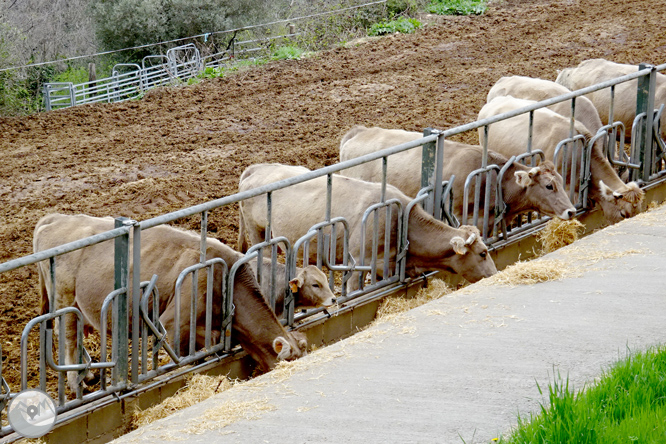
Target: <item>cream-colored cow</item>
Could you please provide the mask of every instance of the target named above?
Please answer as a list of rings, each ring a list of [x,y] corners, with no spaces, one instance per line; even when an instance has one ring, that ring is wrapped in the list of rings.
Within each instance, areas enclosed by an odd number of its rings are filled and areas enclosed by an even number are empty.
[[[56,288],[51,287],[48,261],[39,262],[38,269],[42,299],[42,313],[47,313],[54,302],[56,309],[73,306],[78,307],[83,315],[85,326],[100,331],[100,314],[103,301],[114,288],[114,241],[108,241],[56,257]],[[162,225],[141,232],[141,280],[148,281],[154,273],[158,275],[157,284],[160,296],[159,319],[164,326],[172,343],[177,329],[180,335],[180,355],[187,355],[190,326],[191,285],[183,285],[180,304],[180,325],[175,325],[175,283],[181,271],[200,261],[200,234]],[[303,333],[286,331],[265,301],[249,265],[245,264],[239,268],[234,280],[233,299],[235,310],[232,322],[233,336],[252,357],[265,369],[273,368],[280,359],[295,359],[307,353],[307,342]],[[33,241],[35,253],[60,245],[114,229],[114,218],[102,218],[80,215],[51,214],[40,219],[35,228]],[[206,273],[200,272],[198,281],[197,318],[197,348],[204,346],[206,294]],[[216,342],[220,337],[222,302],[221,286],[222,272],[218,265],[214,274],[212,314],[213,324],[213,338]],[[206,259],[222,258],[230,267],[243,256],[215,239],[207,238]],[[76,320],[74,316],[66,316],[66,364],[74,363],[76,352]],[[68,372],[69,387],[75,389],[77,385],[76,372]],[[93,374],[88,374],[85,381],[93,381]]]
[[[610,164],[604,152],[602,139],[598,139],[592,148],[590,163],[591,180],[588,198],[601,206],[605,217],[609,222],[614,223],[639,213],[644,193],[635,182],[624,183]],[[488,148],[506,155],[518,155],[526,152],[529,126],[529,115],[525,113],[515,117],[494,123],[489,126],[488,141]],[[570,137],[570,119],[545,108],[541,108],[534,111],[533,140],[532,149],[544,151],[547,159],[553,160],[557,143]],[[478,119],[483,119],[537,103],[536,102],[508,96],[498,96],[482,107]],[[576,121],[574,127],[574,135],[582,135],[588,140],[593,136],[584,125]],[[483,128],[479,128],[479,139],[482,144],[484,140]],[[580,171],[579,157],[576,171]],[[575,186],[579,185],[577,180]]]

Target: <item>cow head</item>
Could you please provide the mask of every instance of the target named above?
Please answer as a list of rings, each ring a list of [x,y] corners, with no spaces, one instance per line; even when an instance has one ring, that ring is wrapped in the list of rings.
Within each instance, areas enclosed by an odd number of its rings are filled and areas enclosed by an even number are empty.
[[[332,306],[335,302],[335,297],[329,287],[326,274],[314,265],[309,265],[301,270],[289,283],[291,291],[294,295],[296,299],[295,305],[300,308],[308,308],[327,307]]]
[[[645,193],[640,188],[636,182],[631,182],[624,184],[617,190],[614,191],[600,179],[599,184],[600,199],[597,199],[607,220],[612,224],[633,216],[640,212],[643,199]]]
[[[575,216],[576,209],[572,204],[565,190],[562,177],[556,170],[554,164],[550,161],[546,161],[535,167],[528,170],[519,170],[514,173],[516,182],[523,192],[522,197],[522,204],[527,209],[534,210],[552,217],[558,217],[564,220],[568,220]]]
[[[294,360],[306,355],[307,355],[307,338],[304,333],[296,331],[292,331],[283,336],[278,336],[273,341],[273,348],[277,355],[278,361],[283,360]]]
[[[497,272],[495,265],[488,251],[487,247],[480,238],[480,233],[477,227],[463,225],[457,230],[459,234],[451,238],[450,243],[455,253],[454,257],[451,260],[451,266],[456,273],[461,274],[464,278],[473,283],[483,278],[491,276]]]

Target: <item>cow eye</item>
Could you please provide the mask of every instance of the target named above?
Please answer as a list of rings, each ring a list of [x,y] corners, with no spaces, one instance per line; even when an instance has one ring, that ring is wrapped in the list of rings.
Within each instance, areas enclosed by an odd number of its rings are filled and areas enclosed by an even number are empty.
[[[320,288],[320,285],[316,283],[312,285],[314,286],[312,287],[316,288]]]
[[[547,186],[546,184],[546,189],[549,190],[551,190],[551,192],[554,188],[552,184],[548,184]]]
[[[487,253],[486,251],[482,251],[480,254],[480,255],[482,258],[486,258],[487,257]]]

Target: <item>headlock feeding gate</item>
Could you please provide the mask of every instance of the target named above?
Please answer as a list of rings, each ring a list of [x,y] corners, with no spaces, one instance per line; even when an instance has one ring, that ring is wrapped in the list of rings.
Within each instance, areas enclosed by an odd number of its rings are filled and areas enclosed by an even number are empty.
[[[594,91],[608,91],[612,117],[615,86],[638,79],[637,111],[631,134],[631,150],[625,151],[623,123],[611,121],[589,140],[576,136],[559,143],[555,157],[570,187],[570,195],[579,215],[589,210],[587,194],[590,178],[590,147],[598,138],[606,137],[606,155],[617,170],[625,171],[645,189],[662,184],[666,175],[666,151],[659,123],[664,104],[655,104],[656,76],[666,65],[641,67],[637,72],[515,110],[444,131],[426,130],[423,138],[303,174],[140,222],[123,218],[116,219],[114,229],[1,264],[2,274],[43,261],[48,264],[47,284],[54,287],[59,278],[56,267],[63,255],[113,241],[115,290],[106,296],[101,310],[99,348],[94,350],[84,342],[84,315],[75,307],[58,307],[51,298],[47,312],[27,323],[21,338],[21,362],[0,361],[0,418],[6,419],[6,405],[19,391],[34,387],[46,391],[56,400],[60,421],[87,413],[85,405],[110,397],[121,400],[156,383],[161,376],[193,371],[213,361],[219,361],[238,352],[232,333],[235,310],[233,289],[237,271],[244,263],[257,260],[257,279],[276,281],[277,273],[285,273],[287,279],[295,277],[297,265],[306,266],[310,260],[328,273],[330,287],[337,293],[338,310],[350,301],[360,301],[381,289],[399,288],[410,279],[404,270],[409,251],[407,218],[413,205],[420,205],[430,214],[454,227],[462,223],[480,225],[482,236],[491,249],[496,251],[543,226],[549,218],[530,213],[517,224],[504,219],[505,206],[500,185],[492,209],[485,194],[501,180],[507,168],[488,163],[487,136],[483,145],[484,165],[466,177],[442,177],[444,139],[478,128],[487,135],[491,124],[527,113],[531,118],[525,154],[508,160],[530,165],[544,154],[532,149],[532,130],[535,110],[560,102],[570,102],[573,116],[577,98]],[[190,294],[191,313],[202,313],[202,317],[190,316],[188,333],[169,338],[159,314],[161,288],[156,285],[159,270],[143,270],[154,277],[147,281],[140,281],[142,234],[161,225],[198,215],[201,222],[199,259],[180,272],[174,289],[175,307],[181,307],[181,294]],[[253,246],[244,257],[231,265],[220,258],[206,259],[208,217],[212,211],[253,198],[265,199],[267,228],[264,241]],[[348,221],[331,212],[331,201],[336,192],[333,177],[343,170],[373,161],[382,162],[383,178],[377,202],[363,213],[362,245],[372,244],[371,253],[353,257],[349,250],[350,228]],[[285,237],[271,237],[274,192],[326,176],[326,210],[319,222],[293,244]],[[393,155],[422,146],[422,190],[408,205],[386,198],[387,170]],[[280,322],[289,328],[300,328],[307,322],[336,314],[333,309],[316,308],[297,314],[291,290],[273,288],[268,301],[274,308],[279,292],[284,291],[284,314]],[[464,212],[460,222],[452,212],[452,187],[464,187]],[[20,384],[9,384],[5,377],[9,366],[20,368]],[[75,341],[75,362],[65,363],[67,341]],[[90,371],[99,374],[99,382],[84,390],[83,382]],[[219,285],[223,300],[213,301],[213,284]],[[5,420],[0,436],[16,436]],[[349,291],[345,283],[357,278],[357,290]],[[67,337],[65,326],[74,325],[76,334]],[[199,280],[206,281],[206,296],[200,294]],[[197,347],[197,328],[204,339],[202,347]],[[74,388],[67,385],[67,373],[73,376]],[[285,271],[278,271],[278,261],[287,265]],[[467,211],[467,202],[474,202],[473,211]],[[495,222],[490,224],[488,214],[495,214]],[[177,308],[175,326],[182,313]],[[567,164],[566,158],[581,159]],[[219,282],[214,279],[215,274],[223,276]],[[270,259],[270,265],[264,264],[263,257]],[[270,266],[270,274],[261,269]]]

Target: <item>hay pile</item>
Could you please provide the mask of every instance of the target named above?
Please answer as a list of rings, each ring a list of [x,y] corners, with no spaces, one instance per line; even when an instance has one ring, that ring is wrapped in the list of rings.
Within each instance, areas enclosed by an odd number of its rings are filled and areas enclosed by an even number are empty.
[[[520,261],[506,268],[501,272],[489,278],[483,280],[484,285],[497,285],[513,287],[520,285],[531,285],[543,282],[558,280],[570,276],[576,275],[576,271],[567,265],[564,261],[558,260],[547,260],[524,261]]]
[[[542,251],[544,254],[552,252],[558,249],[571,244],[576,241],[583,232],[585,227],[580,221],[573,219],[566,221],[556,218],[552,218],[546,225],[544,229],[537,234],[537,239],[542,245]]]
[[[133,416],[132,425],[133,429],[149,424],[155,421],[166,417],[180,410],[195,404],[211,397],[216,393],[222,392],[232,387],[234,383],[225,376],[210,376],[199,374],[195,374],[189,380],[186,386],[182,388],[174,395],[166,399],[160,404],[151,407],[143,411],[139,410],[135,411]]]

